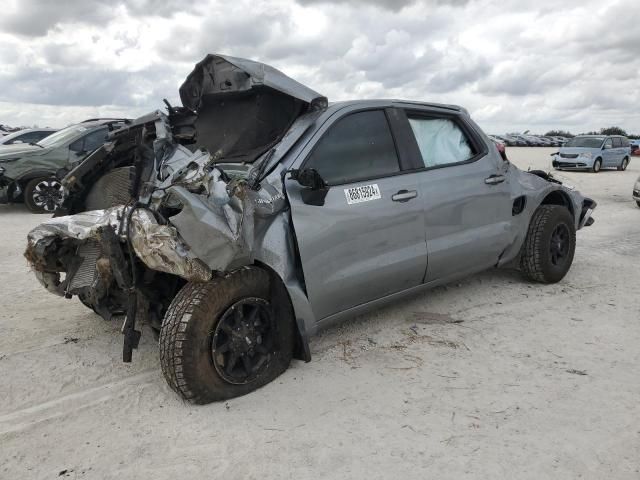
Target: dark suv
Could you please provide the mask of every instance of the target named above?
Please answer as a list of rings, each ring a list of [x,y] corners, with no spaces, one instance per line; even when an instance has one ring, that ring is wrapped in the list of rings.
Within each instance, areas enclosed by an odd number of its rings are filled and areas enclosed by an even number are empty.
[[[69,170],[80,163],[88,154],[104,144],[108,132],[126,124],[124,119],[90,119],[81,123],[67,127],[39,141],[27,144],[9,145],[0,149],[0,203],[13,203],[23,200],[31,212],[53,212],[62,200],[62,187],[55,173],[62,169]]]

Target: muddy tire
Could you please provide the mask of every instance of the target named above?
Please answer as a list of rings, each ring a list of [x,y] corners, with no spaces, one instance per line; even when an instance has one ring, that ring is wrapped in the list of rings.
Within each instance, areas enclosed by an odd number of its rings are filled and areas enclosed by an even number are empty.
[[[24,201],[28,209],[34,213],[53,213],[59,206],[63,199],[63,191],[60,183],[55,177],[41,177],[29,181],[24,188]]]
[[[575,251],[576,239],[574,219],[566,207],[554,205],[541,205],[533,214],[523,248],[520,263],[521,269],[527,278],[534,281],[544,283],[555,283],[561,280],[567,273],[572,263]]]
[[[601,158],[597,158],[594,162],[593,167],[592,165],[591,171],[594,173],[598,173],[601,169],[602,164],[602,160]]]
[[[206,283],[188,283],[179,291],[166,312],[161,329],[159,342],[161,369],[169,386],[186,400],[199,404],[222,400],[247,394],[272,381],[287,369],[292,358],[294,343],[294,315],[284,287],[280,284],[270,286],[270,276],[266,271],[256,267],[245,267]]]

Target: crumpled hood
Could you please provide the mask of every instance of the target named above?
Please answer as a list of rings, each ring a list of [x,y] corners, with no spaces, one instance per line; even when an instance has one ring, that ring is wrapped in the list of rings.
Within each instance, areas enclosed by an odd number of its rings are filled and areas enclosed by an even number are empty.
[[[210,54],[197,64],[180,88],[180,95],[183,106],[197,113],[195,124],[197,135],[196,146],[207,150],[227,162],[242,163],[252,163],[263,153],[280,141],[296,119],[306,113],[327,108],[327,98],[294,80],[273,67],[255,61],[214,54]]]
[[[284,73],[268,65],[251,60],[216,54],[209,54],[200,62],[196,66],[179,89],[181,100],[184,106],[196,111],[200,110],[203,105],[203,97],[210,95],[228,95],[234,93],[247,92],[253,89],[264,87],[271,89],[316,107],[325,108],[327,104],[327,98],[284,74]]]

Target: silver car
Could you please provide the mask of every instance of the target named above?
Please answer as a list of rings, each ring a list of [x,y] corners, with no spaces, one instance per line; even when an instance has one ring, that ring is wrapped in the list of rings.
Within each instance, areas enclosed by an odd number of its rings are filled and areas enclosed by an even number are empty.
[[[26,255],[43,287],[58,295],[75,296],[106,319],[122,318],[124,338],[123,359],[129,361],[138,341],[142,321],[159,331],[160,363],[167,382],[182,397],[198,404],[243,395],[269,382],[286,370],[293,357],[310,361],[308,338],[331,324],[429,288],[494,267],[520,268],[528,280],[545,283],[559,282],[569,270],[574,256],[577,230],[592,223],[596,204],[542,171],[523,172],[504,159],[464,109],[456,106],[394,100],[353,101],[328,104],[326,98],[265,64],[219,55],[210,55],[197,65],[180,89],[183,107],[168,106],[167,114],[155,111],[110,134],[109,140],[63,179],[67,197],[61,209],[69,215],[51,219],[29,233]]]

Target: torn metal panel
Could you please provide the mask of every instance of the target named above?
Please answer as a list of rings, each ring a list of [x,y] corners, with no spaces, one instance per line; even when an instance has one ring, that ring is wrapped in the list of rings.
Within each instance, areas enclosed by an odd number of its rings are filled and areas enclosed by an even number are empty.
[[[212,272],[202,261],[198,259],[185,243],[180,238],[175,228],[169,225],[160,225],[149,211],[138,209],[133,214],[131,220],[131,242],[136,254],[150,269],[177,275],[188,281],[206,282],[211,279]]]
[[[198,258],[202,259],[213,271],[225,271],[232,261],[239,258],[249,262],[253,245],[254,208],[247,196],[230,198],[227,203],[222,203],[221,197],[198,195],[190,192],[183,187],[172,187],[170,191],[171,195],[176,197],[182,205],[182,211],[170,220]]]

